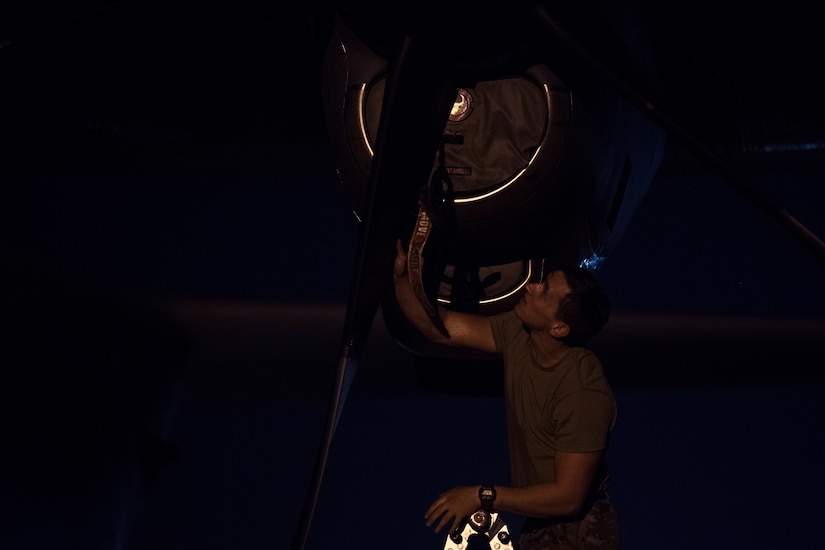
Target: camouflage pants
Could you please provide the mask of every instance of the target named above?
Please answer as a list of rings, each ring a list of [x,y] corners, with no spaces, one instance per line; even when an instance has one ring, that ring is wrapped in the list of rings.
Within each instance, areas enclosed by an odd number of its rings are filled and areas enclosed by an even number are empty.
[[[619,550],[619,527],[616,511],[609,499],[605,497],[595,501],[588,512],[581,520],[552,524],[532,530],[523,530],[519,540],[518,550]]]

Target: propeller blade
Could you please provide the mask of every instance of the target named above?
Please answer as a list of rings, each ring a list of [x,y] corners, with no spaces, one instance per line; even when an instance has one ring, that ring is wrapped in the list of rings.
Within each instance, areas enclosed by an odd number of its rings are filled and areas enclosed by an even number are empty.
[[[419,191],[428,181],[435,153],[456,96],[456,87],[449,82],[447,64],[442,58],[436,44],[404,37],[400,42],[396,56],[390,63],[388,80],[382,107],[373,162],[370,169],[367,206],[360,230],[357,257],[353,274],[335,381],[329,405],[328,416],[316,463],[313,479],[293,546],[293,550],[303,550],[306,546],[336,429],[348,394],[355,376],[359,360],[393,266],[396,240],[401,236],[406,222],[411,228],[418,210],[417,203]]]

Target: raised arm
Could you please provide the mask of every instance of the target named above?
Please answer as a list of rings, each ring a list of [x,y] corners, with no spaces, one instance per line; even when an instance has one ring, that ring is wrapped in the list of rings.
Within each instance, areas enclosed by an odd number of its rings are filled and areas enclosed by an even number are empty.
[[[450,337],[445,337],[431,321],[424,308],[416,296],[411,283],[407,269],[407,256],[399,240],[396,245],[396,256],[394,266],[395,295],[400,308],[408,320],[424,337],[433,342],[458,347],[464,347],[486,352],[497,352],[489,317],[459,312],[455,312],[438,305],[438,313]]]

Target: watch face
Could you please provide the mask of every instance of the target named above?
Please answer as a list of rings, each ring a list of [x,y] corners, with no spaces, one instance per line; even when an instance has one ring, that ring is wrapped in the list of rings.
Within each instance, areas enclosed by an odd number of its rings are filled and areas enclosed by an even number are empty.
[[[491,509],[496,497],[496,493],[493,487],[482,486],[479,491],[479,497],[481,502],[482,508],[487,510]]]

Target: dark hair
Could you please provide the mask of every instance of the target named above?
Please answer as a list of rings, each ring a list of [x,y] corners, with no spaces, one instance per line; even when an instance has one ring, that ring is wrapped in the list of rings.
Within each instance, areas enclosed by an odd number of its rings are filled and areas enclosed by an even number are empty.
[[[557,317],[569,326],[569,334],[561,340],[569,346],[583,346],[605,326],[611,313],[611,304],[607,295],[591,272],[583,268],[572,266],[564,266],[557,269],[563,273],[571,291],[559,301]]]

